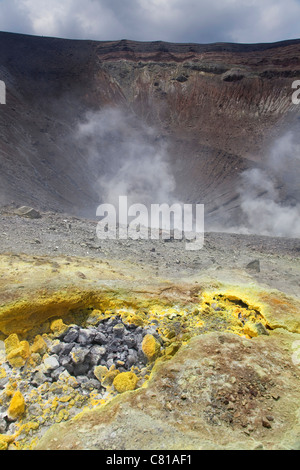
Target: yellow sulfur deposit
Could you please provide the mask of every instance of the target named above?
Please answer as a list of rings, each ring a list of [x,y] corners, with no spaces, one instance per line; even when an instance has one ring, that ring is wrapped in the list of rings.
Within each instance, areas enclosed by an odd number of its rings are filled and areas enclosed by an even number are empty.
[[[179,349],[181,345],[179,342],[174,342],[167,346],[165,350],[165,354],[168,356],[173,356]]]
[[[126,391],[134,390],[136,387],[138,380],[138,378],[135,373],[131,372],[122,372],[117,375],[114,379],[113,384],[116,390],[120,393],[122,393]]]
[[[64,324],[62,319],[56,319],[51,322],[50,328],[54,335],[58,337],[59,336],[65,332],[68,328],[68,326]]]
[[[14,333],[14,334],[9,335],[4,341],[6,354],[7,356],[10,352],[19,347],[19,343],[20,343],[18,335]]]
[[[156,359],[159,354],[160,350],[160,345],[153,335],[149,334],[146,334],[143,340],[142,345],[142,349],[145,355],[149,361],[152,361]]]
[[[106,366],[99,365],[94,368],[94,374],[99,381],[102,382],[103,379],[108,372],[108,370]]]
[[[108,317],[108,316],[104,314],[101,310],[97,309],[93,309],[93,310],[89,315],[88,320],[88,324],[90,325],[97,324],[98,322],[103,320]]]
[[[15,394],[14,394],[9,407],[8,412],[8,417],[13,420],[17,419],[18,418],[24,414],[25,410],[25,401],[23,396],[21,392],[17,390]]]
[[[5,347],[6,351],[7,359],[12,367],[23,367],[30,354],[30,349],[28,341],[22,341],[20,342],[17,334],[11,334],[5,341]]]
[[[0,451],[3,450],[7,450],[9,444],[13,442],[14,440],[14,436],[0,434]]]
[[[125,322],[128,324],[133,324],[137,326],[143,326],[146,319],[144,313],[140,311],[135,312],[131,312],[121,311],[120,314],[124,322]]]
[[[102,386],[106,388],[110,387],[113,383],[113,381],[118,374],[120,374],[120,370],[116,369],[114,365],[108,370],[106,366],[103,366],[99,365],[94,368],[94,374],[99,381],[100,381]]]
[[[108,388],[112,385],[114,380],[116,376],[120,373],[118,369],[113,369],[115,370],[111,370],[105,375],[104,376],[101,381],[101,385],[106,388]]]
[[[44,340],[41,335],[37,335],[34,340],[34,342],[31,346],[31,352],[34,353],[44,354],[46,352],[47,348],[46,342]]]

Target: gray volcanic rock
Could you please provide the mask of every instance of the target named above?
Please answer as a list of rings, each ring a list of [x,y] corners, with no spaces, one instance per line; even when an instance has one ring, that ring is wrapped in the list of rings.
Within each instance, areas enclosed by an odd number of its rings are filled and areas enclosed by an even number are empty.
[[[255,271],[256,272],[260,272],[260,261],[258,260],[255,260],[251,261],[251,262],[247,264],[246,269]]]
[[[30,207],[24,206],[21,207],[15,210],[15,214],[21,216],[26,217],[32,219],[36,219],[41,217],[40,212]]]

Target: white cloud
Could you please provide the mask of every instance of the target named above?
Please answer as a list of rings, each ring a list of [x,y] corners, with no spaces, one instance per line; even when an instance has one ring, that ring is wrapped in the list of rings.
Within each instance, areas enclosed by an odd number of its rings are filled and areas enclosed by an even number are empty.
[[[268,42],[299,37],[300,0],[229,0],[84,0],[15,0],[0,0],[0,30],[48,36],[55,36],[69,38],[106,40],[127,38],[137,40],[163,40],[173,42],[215,42],[219,41],[242,42]]]

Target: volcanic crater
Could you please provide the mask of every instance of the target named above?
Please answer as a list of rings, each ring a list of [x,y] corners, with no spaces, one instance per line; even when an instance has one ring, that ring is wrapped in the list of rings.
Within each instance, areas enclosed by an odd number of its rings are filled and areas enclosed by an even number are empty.
[[[1,197],[0,224],[0,449],[194,450],[207,449],[300,449],[299,367],[300,361],[299,238],[225,232],[226,221],[239,227],[243,224],[241,174],[247,170],[266,170],[265,156],[275,137],[299,126],[299,110],[291,101],[291,83],[300,76],[300,39],[271,44],[200,44],[140,43],[132,41],[77,41],[0,33],[0,79],[6,81],[7,103],[0,110]],[[207,228],[218,223],[225,231],[206,231],[203,249],[189,252],[183,239],[97,239],[96,208],[112,190],[120,191],[120,167],[130,181],[128,188],[137,194],[149,187],[151,195],[175,195],[180,202],[205,204]],[[275,183],[284,204],[297,204],[299,187],[296,178]],[[134,166],[145,179],[131,176]]]

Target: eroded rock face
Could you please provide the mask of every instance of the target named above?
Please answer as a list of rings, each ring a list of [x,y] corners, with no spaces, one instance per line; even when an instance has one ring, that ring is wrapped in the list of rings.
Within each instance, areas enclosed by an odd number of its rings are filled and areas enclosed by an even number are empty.
[[[53,427],[38,444],[37,449],[168,449],[281,449],[300,448],[299,397],[299,368],[293,364],[291,354],[291,345],[296,336],[282,330],[270,337],[261,337],[254,340],[245,339],[232,334],[216,333],[195,337],[170,360],[157,365],[147,387],[122,395],[105,406],[85,413],[75,420]]]

